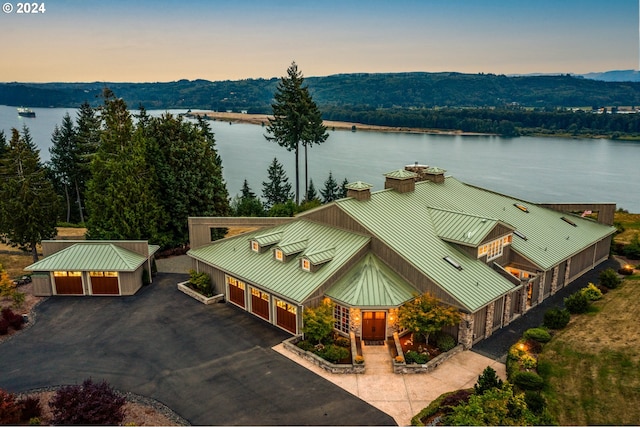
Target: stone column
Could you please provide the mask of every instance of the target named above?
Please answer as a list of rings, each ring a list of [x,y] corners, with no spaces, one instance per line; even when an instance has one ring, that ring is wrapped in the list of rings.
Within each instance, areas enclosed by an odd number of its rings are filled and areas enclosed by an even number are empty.
[[[462,313],[461,320],[459,325],[458,338],[458,343],[462,345],[465,350],[472,348],[473,342],[474,316],[472,314]]]
[[[569,284],[570,272],[571,263],[571,259],[568,259],[566,262],[563,287],[568,285]]]
[[[526,308],[528,297],[528,285],[529,287],[528,281],[524,282],[522,287],[520,291],[521,296],[520,301],[520,313],[523,314],[526,312]]]
[[[551,295],[553,295],[557,292],[558,288],[558,280],[559,266],[555,266],[552,272],[551,286],[550,291]]]
[[[511,322],[511,294],[507,294],[505,297],[503,315],[503,327]]]
[[[539,284],[538,303],[541,303],[544,299],[544,288],[546,275],[545,272],[542,272],[537,275],[539,282]]]
[[[485,338],[487,338],[492,335],[493,327],[493,320],[495,309],[495,302],[493,302],[487,306],[487,311],[485,325]]]

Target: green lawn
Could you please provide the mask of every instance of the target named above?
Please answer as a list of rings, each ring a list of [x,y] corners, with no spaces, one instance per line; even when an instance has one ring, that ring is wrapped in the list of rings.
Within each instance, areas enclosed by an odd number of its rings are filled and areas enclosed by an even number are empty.
[[[573,315],[570,324],[556,335],[544,348],[539,361],[539,372],[548,379],[549,385],[544,394],[548,402],[550,412],[560,425],[637,425],[640,420],[640,333],[638,329],[638,305],[640,301],[640,274],[628,277],[619,288],[608,292],[601,301],[594,303],[595,309],[584,315]]]

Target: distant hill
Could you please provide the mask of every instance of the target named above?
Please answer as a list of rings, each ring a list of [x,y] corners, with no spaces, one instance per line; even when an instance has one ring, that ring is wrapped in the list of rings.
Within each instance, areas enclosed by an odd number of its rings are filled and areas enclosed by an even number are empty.
[[[414,72],[410,73],[373,73],[341,74],[322,77],[307,77],[305,81],[320,108],[379,109],[413,109],[441,107],[492,107],[519,106],[544,108],[567,107],[640,106],[640,83],[632,82],[594,80],[597,73],[592,73],[593,77],[564,75],[512,76],[489,74],[437,73]],[[108,87],[118,96],[123,98],[132,109],[142,104],[148,109],[207,109],[221,111],[246,111],[250,113],[270,113],[273,94],[279,78],[229,81],[185,80],[161,83],[111,83],[105,82],[83,83],[0,83],[0,104],[17,106],[42,107],[78,107],[84,100],[96,106],[101,103],[99,96],[103,88]],[[611,78],[618,73],[639,75],[634,71],[620,71],[603,77]]]
[[[611,70],[613,71],[599,72],[583,74],[581,76],[588,79],[598,80],[612,82],[640,82],[640,71],[634,70]]]

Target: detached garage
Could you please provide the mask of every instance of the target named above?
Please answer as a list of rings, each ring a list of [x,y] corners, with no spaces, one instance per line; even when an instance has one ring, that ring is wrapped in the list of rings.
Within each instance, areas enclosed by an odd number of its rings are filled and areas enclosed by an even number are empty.
[[[33,272],[34,293],[39,296],[62,295],[133,295],[143,284],[143,271],[147,271],[146,277],[151,281],[151,265],[155,252],[160,248],[155,245],[150,245],[145,241],[85,241],[51,240],[42,242],[44,257],[43,259],[25,268],[25,270]]]

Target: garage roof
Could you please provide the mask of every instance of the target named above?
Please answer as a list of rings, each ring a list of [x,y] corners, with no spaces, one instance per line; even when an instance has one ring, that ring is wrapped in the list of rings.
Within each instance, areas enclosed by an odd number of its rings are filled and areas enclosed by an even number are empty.
[[[25,270],[33,271],[134,271],[148,259],[143,256],[118,246],[112,243],[93,243],[77,243],[51,255],[37,262],[26,267]],[[149,245],[149,253],[151,254],[157,250],[157,246]]]

